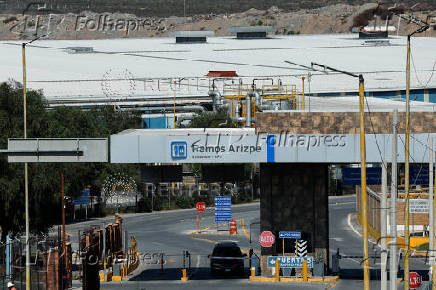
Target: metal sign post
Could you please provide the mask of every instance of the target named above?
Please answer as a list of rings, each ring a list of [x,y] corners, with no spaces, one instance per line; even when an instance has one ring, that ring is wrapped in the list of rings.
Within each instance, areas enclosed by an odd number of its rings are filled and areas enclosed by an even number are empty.
[[[283,257],[285,254],[284,249],[285,239],[297,239],[295,240],[301,239],[301,232],[289,231],[280,231],[279,234],[279,238],[283,239],[282,240],[282,251]]]

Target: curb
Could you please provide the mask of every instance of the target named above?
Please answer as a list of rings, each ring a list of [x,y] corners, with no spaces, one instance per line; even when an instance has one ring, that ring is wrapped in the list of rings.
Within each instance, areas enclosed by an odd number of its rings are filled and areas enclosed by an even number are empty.
[[[275,280],[277,279],[273,277],[252,276],[251,277],[250,275],[249,280],[249,281],[258,282],[296,282],[303,283],[324,282],[336,282],[339,280],[339,276],[335,276],[321,277],[316,277],[308,278],[307,281],[304,281],[303,278],[291,278],[281,277],[279,281]]]

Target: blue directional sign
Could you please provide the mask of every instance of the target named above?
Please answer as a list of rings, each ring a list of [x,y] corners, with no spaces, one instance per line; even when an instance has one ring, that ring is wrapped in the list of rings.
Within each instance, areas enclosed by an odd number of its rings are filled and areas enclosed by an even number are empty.
[[[268,259],[268,267],[275,267],[276,260],[279,260],[279,267],[282,268],[302,268],[303,266],[303,261],[307,259],[307,267],[309,268],[313,268],[313,257],[300,257],[280,256],[269,256]]]
[[[296,239],[301,239],[301,232],[289,231],[280,231],[279,234],[279,238],[283,238]]]
[[[227,222],[232,220],[231,203],[231,196],[216,196],[215,199],[215,222]]]
[[[86,189],[82,190],[82,195],[76,198],[73,198],[72,200],[72,204],[75,205],[83,205],[90,204],[91,202],[90,195],[90,191],[89,189]]]

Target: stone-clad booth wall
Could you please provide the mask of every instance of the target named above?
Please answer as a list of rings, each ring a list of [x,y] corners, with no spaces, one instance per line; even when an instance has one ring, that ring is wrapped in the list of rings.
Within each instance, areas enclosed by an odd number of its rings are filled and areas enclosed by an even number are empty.
[[[258,112],[256,115],[256,133],[261,134],[355,134],[359,134],[359,112]],[[389,134],[392,133],[393,112],[365,112],[365,133]],[[436,112],[411,112],[411,132],[416,133],[436,133]],[[398,112],[399,129],[398,133],[404,133],[405,129],[405,112]]]
[[[323,255],[326,267],[328,263],[329,234],[328,213],[328,164],[292,163],[267,163],[260,165],[261,183],[261,211],[260,215],[261,225],[261,231],[271,231],[276,237],[276,243],[270,248],[262,248],[262,273],[270,273],[270,269],[266,268],[266,261],[268,255],[282,255],[282,242],[279,238],[279,231],[301,231],[304,239],[308,240],[310,245],[308,250],[311,256],[318,256]],[[294,250],[286,246],[285,249],[288,253]],[[294,241],[289,240],[287,245]]]

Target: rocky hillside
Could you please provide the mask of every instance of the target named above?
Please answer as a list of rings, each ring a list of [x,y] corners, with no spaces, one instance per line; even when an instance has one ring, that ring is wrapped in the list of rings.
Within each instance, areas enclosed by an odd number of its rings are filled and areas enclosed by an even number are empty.
[[[75,13],[79,13],[84,10],[88,10],[100,13],[106,12],[111,13],[117,13],[115,12],[134,14],[138,16],[150,16],[161,17],[178,16],[190,15],[207,14],[212,12],[216,14],[235,13],[246,11],[252,8],[261,10],[265,10],[270,7],[275,6],[286,11],[294,11],[304,9],[310,9],[323,7],[337,4],[360,5],[371,2],[371,0],[271,0],[163,0],[44,0],[40,1],[28,0],[0,0],[0,13],[23,14],[23,11],[30,13],[43,10],[58,14]],[[418,2],[411,0],[402,0],[403,5],[417,9],[429,9],[436,8],[436,0],[422,0]],[[398,1],[392,0],[380,1],[386,3],[399,3]]]
[[[384,25],[387,17],[389,25],[398,26],[398,18],[386,15],[385,10],[381,9],[375,4],[367,4],[360,6],[355,6],[344,4],[337,4],[315,9],[303,9],[296,11],[287,11],[274,6],[266,10],[250,9],[244,12],[227,14],[201,14],[184,18],[179,16],[165,17],[151,17],[120,13],[100,13],[85,11],[79,14],[70,13],[66,14],[25,15],[19,14],[6,14],[0,15],[0,39],[27,39],[32,38],[36,35],[49,34],[50,39],[95,39],[129,37],[166,37],[170,33],[177,30],[213,30],[217,36],[224,36],[229,35],[228,29],[232,26],[270,25],[274,28],[272,34],[282,35],[301,34],[349,33],[354,26],[371,24]],[[409,10],[404,12],[436,24],[436,11],[431,10],[415,12]],[[405,35],[417,27],[402,20],[400,24],[400,35]],[[426,32],[425,36],[436,36],[436,25],[433,25],[430,30]]]

